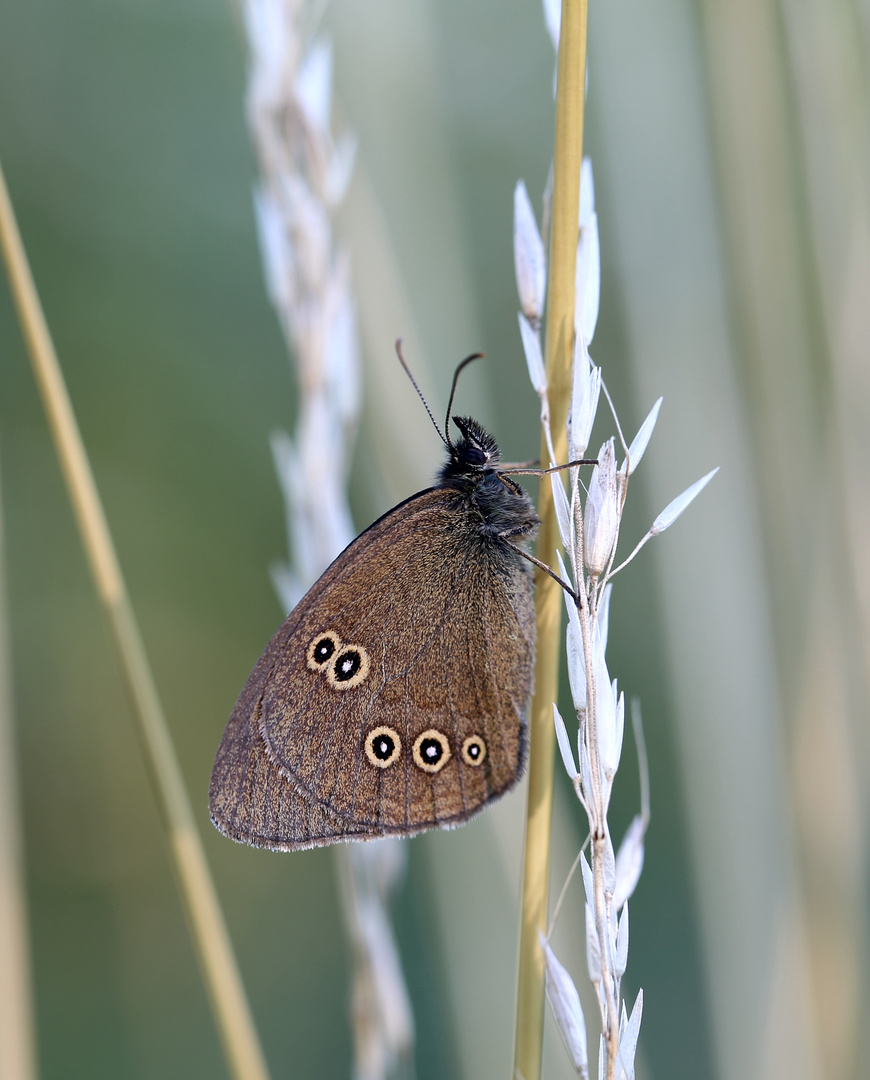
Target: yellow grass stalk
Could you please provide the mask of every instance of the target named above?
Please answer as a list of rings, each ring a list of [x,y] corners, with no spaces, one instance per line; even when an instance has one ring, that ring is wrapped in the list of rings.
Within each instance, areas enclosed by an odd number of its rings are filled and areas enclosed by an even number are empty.
[[[192,936],[231,1074],[238,1080],[268,1080],[268,1072],[203,849],[180,768],[88,460],[23,247],[3,174],[0,168],[0,241],[15,303],[54,441],[97,589],[108,616],[133,701],[137,730],[160,808]]]
[[[37,1065],[25,879],[14,727],[14,718],[5,579],[5,540],[2,510],[0,508],[0,955],[3,959],[0,965],[0,1076],[7,1080],[37,1080]]]
[[[557,582],[539,571],[536,580],[537,654],[534,695],[531,712],[531,741],[522,897],[514,1069],[514,1079],[540,1080],[544,1001],[544,969],[538,931],[547,932],[547,918],[554,766],[554,733],[552,703],[557,699],[562,599]],[[558,58],[554,158],[554,173],[545,330],[545,342],[551,423],[556,454],[560,462],[567,461],[566,419],[570,389],[574,320],[580,177],[582,158],[588,0],[562,0],[561,31]],[[558,534],[550,484],[541,483],[538,512],[542,522],[536,554],[547,565],[555,564]],[[549,452],[542,437],[541,460],[546,466]]]

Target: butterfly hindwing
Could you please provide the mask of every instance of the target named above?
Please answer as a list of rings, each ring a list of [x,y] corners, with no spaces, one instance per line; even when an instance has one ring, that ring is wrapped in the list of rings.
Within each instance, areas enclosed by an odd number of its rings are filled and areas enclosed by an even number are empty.
[[[454,494],[440,487],[417,495],[379,520],[342,553],[299,604],[274,637],[243,690],[218,753],[212,789],[212,813],[217,826],[238,840],[278,848],[306,847],[346,839],[415,831],[465,820],[516,782],[525,761],[525,712],[531,687],[534,646],[530,579],[519,556],[481,542],[478,521],[458,511]]]

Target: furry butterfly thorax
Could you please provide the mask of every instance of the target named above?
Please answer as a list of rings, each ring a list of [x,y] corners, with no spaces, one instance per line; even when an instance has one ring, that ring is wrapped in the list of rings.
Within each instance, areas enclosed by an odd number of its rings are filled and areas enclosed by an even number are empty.
[[[522,775],[528,748],[527,710],[533,683],[535,624],[530,567],[519,546],[540,524],[528,494],[499,467],[500,453],[494,438],[470,417],[452,417],[462,437],[455,442],[441,435],[449,453],[434,486],[400,503],[357,537],[334,561],[300,601],[269,643],[242,691],[217,752],[210,790],[210,817],[219,830],[236,841],[277,850],[293,850],[461,824],[513,787]]]

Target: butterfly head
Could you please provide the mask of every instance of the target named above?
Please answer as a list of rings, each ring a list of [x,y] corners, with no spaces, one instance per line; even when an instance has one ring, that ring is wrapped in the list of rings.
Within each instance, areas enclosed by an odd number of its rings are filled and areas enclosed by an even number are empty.
[[[453,416],[453,421],[462,436],[456,441],[445,441],[449,455],[440,472],[440,485],[460,493],[471,512],[470,521],[474,530],[480,529],[482,520],[484,533],[492,537],[532,535],[539,523],[534,507],[528,495],[512,478],[500,469],[501,454],[495,439],[472,418]]]
[[[471,481],[474,486],[484,475],[496,472],[500,456],[500,451],[495,439],[472,418],[454,416],[453,420],[460,432],[462,437],[455,442],[451,441],[446,444],[450,455],[441,470],[440,477],[442,482],[448,483],[462,481]]]
[[[464,472],[482,471],[496,468],[500,459],[500,450],[493,436],[486,431],[473,418],[453,416],[453,420],[463,437],[450,447],[451,455],[451,465]]]

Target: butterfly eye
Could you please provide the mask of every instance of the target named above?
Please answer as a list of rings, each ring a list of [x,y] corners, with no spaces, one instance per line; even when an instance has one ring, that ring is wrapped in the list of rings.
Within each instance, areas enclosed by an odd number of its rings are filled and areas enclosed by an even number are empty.
[[[474,767],[479,766],[484,760],[486,756],[486,745],[483,739],[477,735],[472,735],[465,739],[462,746],[461,753],[464,762],[468,765]]]
[[[308,667],[316,671],[322,671],[335,653],[341,646],[341,640],[335,632],[330,630],[318,634],[309,644],[306,656]]]
[[[370,666],[369,654],[361,645],[343,645],[330,661],[326,669],[327,677],[333,689],[343,690],[350,689],[357,686],[365,680],[369,672]]]
[[[369,733],[364,744],[366,756],[371,764],[380,769],[385,769],[396,761],[401,751],[401,741],[397,732],[386,726],[379,726]]]
[[[474,466],[478,466],[486,464],[487,456],[483,450],[475,446],[471,445],[466,447],[464,454],[467,464]]]
[[[451,753],[448,740],[444,734],[434,729],[429,729],[418,735],[413,747],[413,759],[416,765],[424,771],[430,773],[437,773],[450,761]]]

